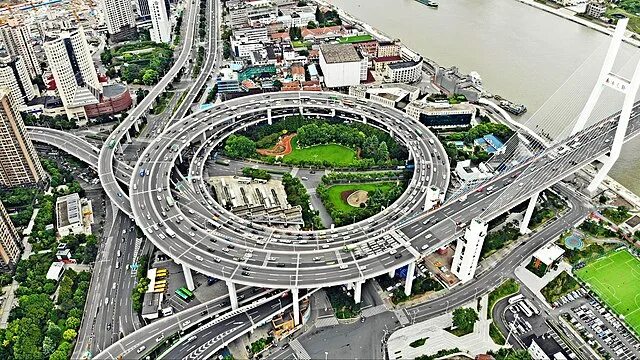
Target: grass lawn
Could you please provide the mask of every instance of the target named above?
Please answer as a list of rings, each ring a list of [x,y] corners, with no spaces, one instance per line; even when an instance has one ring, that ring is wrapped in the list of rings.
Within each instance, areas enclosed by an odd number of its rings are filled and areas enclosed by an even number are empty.
[[[640,261],[627,251],[618,251],[612,253],[589,264],[583,268],[576,271],[576,275],[585,282],[591,285],[591,289],[597,293],[605,302],[615,312],[624,316],[627,323],[635,330],[637,334],[640,334]]]
[[[623,8],[616,8],[614,9],[608,9],[605,14],[606,17],[613,18],[612,15],[616,14],[620,14],[624,16],[629,18],[628,29],[636,33],[640,33],[640,16],[626,12]]]
[[[366,34],[367,35],[358,35],[342,37],[338,39],[339,44],[340,43],[354,43],[368,41],[372,40],[374,38],[370,35]]]
[[[318,145],[305,148],[302,149],[298,148],[295,136],[292,140],[292,152],[284,157],[285,160],[298,161],[327,161],[334,166],[344,167],[350,165],[356,158],[356,154],[354,150],[344,146],[336,144]]]
[[[363,190],[369,192],[379,189],[383,191],[389,191],[396,184],[392,182],[381,182],[379,183],[346,184],[334,185],[328,188],[329,199],[334,205],[336,210],[340,210],[349,213],[347,212],[357,211],[358,208],[353,207],[343,201],[341,196],[342,192],[348,191]]]

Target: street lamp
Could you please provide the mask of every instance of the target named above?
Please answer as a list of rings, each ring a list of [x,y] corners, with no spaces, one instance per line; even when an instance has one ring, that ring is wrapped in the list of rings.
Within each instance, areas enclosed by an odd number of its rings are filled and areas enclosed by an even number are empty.
[[[327,351],[323,352],[325,353],[325,360],[329,359],[328,358],[328,352]]]

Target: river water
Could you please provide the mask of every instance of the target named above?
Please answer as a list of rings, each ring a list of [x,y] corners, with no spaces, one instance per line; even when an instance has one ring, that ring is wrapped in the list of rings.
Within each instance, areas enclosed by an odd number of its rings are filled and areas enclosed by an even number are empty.
[[[333,4],[391,37],[397,38],[410,48],[446,67],[456,65],[464,72],[476,71],[481,75],[485,89],[516,102],[524,103],[529,111],[518,120],[531,127],[536,124],[553,134],[559,129],[566,128],[566,123],[576,117],[589,94],[599,70],[609,38],[603,34],[565,19],[513,0],[439,0],[439,9],[432,9],[413,0],[328,0]],[[635,193],[640,195],[640,137],[624,145],[621,157],[610,175]],[[598,111],[592,119],[619,110],[621,102],[613,94],[605,92],[607,97],[598,103]],[[623,55],[615,68],[627,74],[634,69],[633,56],[637,56],[637,50],[628,45],[623,45]]]

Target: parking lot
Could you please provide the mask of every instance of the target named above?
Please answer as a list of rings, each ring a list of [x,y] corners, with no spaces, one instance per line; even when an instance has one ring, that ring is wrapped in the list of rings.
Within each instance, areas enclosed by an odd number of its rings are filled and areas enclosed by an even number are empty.
[[[634,334],[629,331],[621,320],[595,299],[591,298],[584,289],[580,289],[558,300],[560,307],[561,316],[570,323],[573,327],[588,344],[603,357],[609,356],[615,359],[636,359],[640,358],[640,343],[637,339]]]

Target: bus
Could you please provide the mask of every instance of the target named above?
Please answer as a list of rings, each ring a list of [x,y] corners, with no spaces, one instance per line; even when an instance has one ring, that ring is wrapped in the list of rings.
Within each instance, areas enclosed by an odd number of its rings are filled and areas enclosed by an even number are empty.
[[[170,195],[167,195],[165,198],[168,206],[171,207],[175,205],[173,204],[175,204],[173,199],[172,199]]]
[[[171,229],[166,227],[165,232],[169,237],[174,238],[176,237],[176,233]]]
[[[164,278],[168,276],[168,270],[166,269],[158,269],[156,272],[156,278]]]
[[[508,303],[510,304],[514,304],[519,301],[525,298],[523,294],[518,294],[508,299]]]
[[[160,280],[155,282],[154,286],[166,286],[167,282],[166,280]]]
[[[173,152],[177,152],[177,151],[179,147],[179,145],[178,144],[174,144],[170,147],[170,151]]]
[[[414,129],[415,133],[419,136],[421,136],[424,134],[418,129]]]
[[[153,292],[158,293],[164,293],[167,289],[167,287],[165,286],[155,286]]]
[[[527,305],[533,312],[534,314],[538,315],[540,314],[540,310],[528,299],[524,299],[524,301]]]
[[[190,298],[192,298],[194,296],[192,292],[186,288],[184,287],[182,287],[181,290]]]
[[[523,302],[519,302],[517,306],[519,306],[521,310],[522,310],[526,317],[530,317],[533,316],[533,313],[526,304],[522,301]]]
[[[113,149],[114,148],[116,144],[116,140],[114,139],[112,139],[109,143],[108,145],[110,149]]]
[[[181,290],[184,288],[178,288],[175,292],[175,294],[183,300],[185,301],[189,301],[191,299]]]

